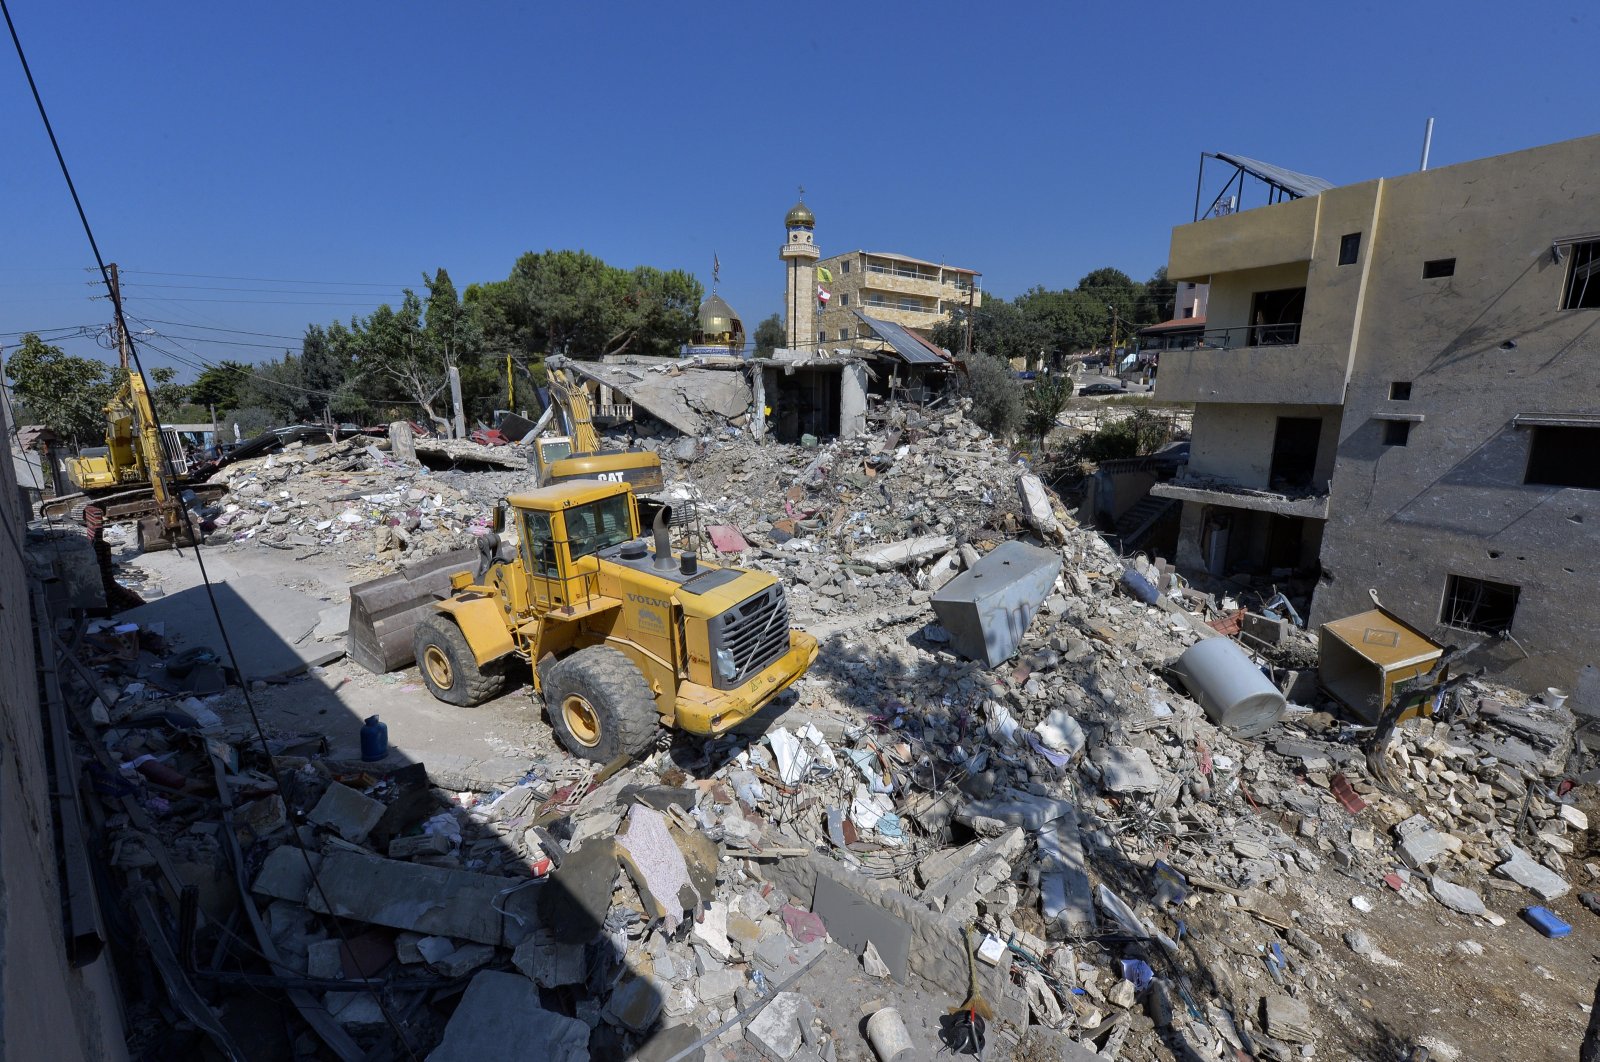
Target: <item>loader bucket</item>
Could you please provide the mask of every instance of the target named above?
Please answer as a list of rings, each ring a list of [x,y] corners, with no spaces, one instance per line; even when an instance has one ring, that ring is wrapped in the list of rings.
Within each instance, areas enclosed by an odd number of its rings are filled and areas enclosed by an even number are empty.
[[[450,595],[450,577],[459,572],[475,572],[479,562],[479,550],[469,548],[414,563],[394,574],[351,586],[347,652],[353,660],[373,673],[382,674],[410,665],[414,660],[413,645],[414,629],[418,621],[430,613],[434,602]]]

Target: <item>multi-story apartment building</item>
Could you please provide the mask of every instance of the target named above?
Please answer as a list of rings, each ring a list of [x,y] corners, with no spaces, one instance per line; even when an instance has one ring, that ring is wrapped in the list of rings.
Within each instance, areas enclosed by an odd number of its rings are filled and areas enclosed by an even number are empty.
[[[1583,666],[1600,660],[1600,597],[1592,557],[1600,515],[1600,197],[1591,194],[1600,163],[1600,136],[1325,191],[1176,227],[1172,233],[1169,274],[1176,281],[1210,282],[1205,333],[1193,348],[1162,351],[1157,396],[1195,403],[1191,459],[1183,477],[1152,492],[1183,501],[1178,563],[1219,573],[1295,568],[1318,571],[1311,621],[1315,624],[1367,609],[1374,589],[1387,607],[1443,643],[1471,647],[1469,661],[1528,687],[1571,687]]]
[[[979,272],[920,260],[903,255],[856,250],[821,260],[817,265],[833,278],[823,285],[831,296],[818,315],[818,344],[830,346],[853,346],[875,338],[860,314],[914,330],[925,338],[957,308],[982,306],[982,294],[978,287]]]

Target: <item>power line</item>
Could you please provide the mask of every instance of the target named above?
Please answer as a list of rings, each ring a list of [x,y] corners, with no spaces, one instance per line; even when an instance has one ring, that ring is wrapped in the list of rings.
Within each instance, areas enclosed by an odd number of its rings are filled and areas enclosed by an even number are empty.
[[[158,301],[178,303],[219,303],[249,305],[331,306],[336,307],[346,307],[370,304],[374,300],[381,301],[380,297],[375,294],[369,297],[364,296],[340,302],[281,300],[259,300],[160,296]],[[94,296],[93,298],[108,298],[108,296]],[[152,295],[144,298],[158,298]]]
[[[382,282],[331,281],[298,279],[284,279],[240,276],[169,272],[123,269],[122,273],[132,275],[173,277],[193,279],[205,279],[263,283],[289,283],[349,287],[369,287],[402,288],[406,284]]]
[[[348,295],[364,298],[378,297],[378,292],[356,292],[332,291],[317,289],[287,289],[222,286],[163,284],[129,284],[124,287],[143,289],[147,288],[208,291],[280,294],[302,294],[335,296]],[[402,289],[398,287],[390,290],[397,291]]]
[[[183,327],[226,332],[234,334],[247,335],[270,338],[288,339],[298,341],[304,336],[293,336],[228,328],[217,326],[209,326],[180,321],[171,321],[156,319],[142,319],[145,324],[165,324]]]
[[[117,295],[111,273],[102,255],[44,105],[10,13],[8,0],[0,0],[0,7],[35,103],[107,289],[113,296]],[[200,535],[196,534],[193,514],[186,504],[179,509],[191,538],[200,575],[230,663],[236,673],[243,674],[204,562]],[[286,792],[283,776],[274,759],[250,689],[247,684],[241,691],[262,750],[279,792]],[[119,296],[114,297],[113,306],[121,338],[126,342],[142,386],[148,393],[149,385],[137,347],[129,337]],[[416,1055],[382,994],[372,988],[370,994],[404,1050],[415,1060]],[[297,843],[310,878],[325,909],[333,911],[307,850]],[[337,918],[331,921],[347,953],[354,956],[347,934]],[[170,469],[160,462],[151,471],[152,476],[168,475],[170,489],[173,484]],[[363,980],[369,976],[357,958],[354,964]]]

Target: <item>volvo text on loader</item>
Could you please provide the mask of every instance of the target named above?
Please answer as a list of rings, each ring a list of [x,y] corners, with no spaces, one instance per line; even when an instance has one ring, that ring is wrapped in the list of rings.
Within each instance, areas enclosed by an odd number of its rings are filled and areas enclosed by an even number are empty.
[[[451,594],[416,624],[413,648],[422,679],[437,699],[465,707],[503,693],[518,662],[531,664],[534,689],[542,693],[553,729],[568,750],[600,763],[639,752],[652,742],[659,724],[697,735],[720,735],[754,714],[803,674],[819,653],[815,638],[790,628],[784,586],[770,574],[700,562],[692,553],[674,557],[668,539],[666,510],[655,517],[653,550],[641,531],[638,506],[629,484],[574,480],[510,496],[497,509],[496,531],[515,526],[515,544],[493,540],[477,575],[461,571],[451,578]]]

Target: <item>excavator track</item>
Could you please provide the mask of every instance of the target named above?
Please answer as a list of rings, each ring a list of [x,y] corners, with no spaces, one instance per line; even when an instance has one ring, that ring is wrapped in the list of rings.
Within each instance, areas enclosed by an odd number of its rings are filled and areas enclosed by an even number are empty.
[[[101,494],[76,493],[53,498],[41,505],[41,515],[51,519],[66,517],[73,522],[87,525],[83,511],[91,504],[104,512],[103,523],[134,521],[160,513],[160,509],[149,487]],[[192,490],[201,504],[208,504],[218,499],[227,491],[222,485],[200,485],[186,489]]]

